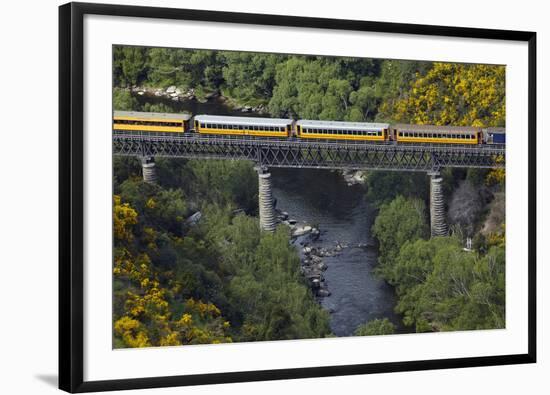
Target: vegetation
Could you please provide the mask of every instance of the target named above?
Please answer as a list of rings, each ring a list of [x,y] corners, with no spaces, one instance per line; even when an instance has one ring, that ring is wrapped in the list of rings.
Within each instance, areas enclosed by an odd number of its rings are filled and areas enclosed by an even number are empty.
[[[404,325],[414,325],[417,331],[483,329],[504,327],[504,286],[505,252],[503,243],[496,239],[492,241],[486,254],[463,251],[461,241],[454,237],[440,237],[427,240],[422,237],[426,235],[426,227],[422,205],[419,201],[399,196],[389,204],[383,205],[373,227],[373,232],[381,244],[378,271],[389,283],[395,286],[398,297],[396,311],[404,315]]]
[[[450,196],[461,181],[465,179],[478,189],[491,187],[497,198],[490,206],[488,218],[474,239],[474,252],[463,251],[463,242],[458,235],[428,239],[428,225],[425,204],[428,200],[428,182],[411,174],[374,172],[367,175],[368,199],[381,209],[371,230],[379,242],[379,264],[376,271],[396,289],[398,300],[396,312],[403,314],[404,325],[413,326],[417,332],[434,331],[503,328],[505,324],[505,239],[503,191],[505,176],[504,170],[446,169],[442,172],[445,195]],[[505,106],[504,67],[496,66],[434,63],[427,71],[417,73],[404,91],[384,100],[380,105],[377,118],[390,121],[422,124],[478,126],[505,126]]]
[[[406,86],[420,74],[424,74],[432,66],[431,62],[385,61],[372,59],[292,55],[221,51],[128,47],[114,47],[114,87],[121,88],[140,85],[162,88],[176,86],[184,90],[193,89],[197,98],[205,97],[206,93],[218,91],[235,103],[252,105],[265,104],[273,116],[284,116],[304,118],[359,121],[374,120],[381,104],[387,100],[394,101],[406,94]],[[115,96],[115,101],[122,105],[116,109],[125,109],[133,105]]]
[[[355,332],[356,337],[357,336],[387,335],[395,333],[395,325],[386,318],[382,319],[375,319],[368,322],[358,327]]]
[[[238,162],[203,162],[174,160],[171,169],[178,175],[171,179],[173,183],[181,183],[182,188],[142,183],[139,174],[139,166],[127,159],[115,158],[114,233],[114,347],[137,347],[323,337],[329,335],[328,314],[317,304],[299,271],[299,257],[289,243],[288,231],[282,227],[274,234],[260,233],[257,219],[244,213],[234,214],[237,208],[247,209],[256,204],[256,178],[249,164]],[[194,226],[185,220],[197,210],[201,210],[202,219]],[[160,162],[158,167],[161,174],[168,164]]]

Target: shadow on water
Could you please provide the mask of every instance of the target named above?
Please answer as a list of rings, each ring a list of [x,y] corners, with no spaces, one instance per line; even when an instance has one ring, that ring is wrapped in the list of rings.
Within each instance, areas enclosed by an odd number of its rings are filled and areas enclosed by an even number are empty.
[[[332,250],[338,242],[346,247],[336,256],[323,258],[328,267],[324,274],[331,296],[320,299],[322,306],[331,313],[331,329],[338,336],[351,336],[358,326],[373,319],[386,317],[396,324],[398,333],[408,332],[402,325],[400,317],[393,311],[396,301],[394,289],[371,272],[377,261],[377,252],[370,231],[375,214],[364,198],[364,188],[358,185],[348,186],[339,173],[326,170],[306,169],[271,169],[274,191],[278,208],[289,213],[290,217],[299,221],[319,226],[322,237],[311,245]]]

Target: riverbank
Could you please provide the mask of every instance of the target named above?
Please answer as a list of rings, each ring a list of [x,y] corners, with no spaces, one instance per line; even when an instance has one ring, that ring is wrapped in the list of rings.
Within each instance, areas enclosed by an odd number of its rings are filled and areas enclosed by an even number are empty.
[[[220,91],[216,90],[207,92],[193,88],[183,89],[173,85],[166,88],[143,86],[135,86],[131,88],[116,88],[127,91],[136,96],[142,96],[152,98],[163,98],[176,103],[188,101],[196,101],[197,103],[204,104],[212,100],[222,102],[232,111],[244,113],[255,113],[265,115],[269,113],[266,105],[262,103],[253,106],[239,101],[233,98],[225,96]]]

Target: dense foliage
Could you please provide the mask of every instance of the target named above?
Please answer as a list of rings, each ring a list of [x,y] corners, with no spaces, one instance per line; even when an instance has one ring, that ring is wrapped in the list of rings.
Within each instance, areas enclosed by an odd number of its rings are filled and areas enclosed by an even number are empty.
[[[408,84],[419,74],[424,74],[431,66],[431,62],[393,61],[384,61],[365,58],[347,58],[221,51],[128,47],[114,47],[114,77],[115,87],[122,88],[139,85],[161,88],[176,86],[184,90],[193,89],[196,96],[200,98],[211,92],[219,92],[232,101],[241,104],[265,104],[273,116],[283,116],[320,119],[360,121],[373,120],[381,103],[387,100],[394,101],[406,94]],[[133,106],[127,99],[118,101],[121,109]]]
[[[375,319],[368,322],[362,325],[357,328],[354,334],[358,336],[388,335],[395,333],[395,326],[387,317],[382,319]]]
[[[288,231],[283,226],[274,234],[260,233],[257,218],[246,215],[246,210],[257,205],[257,178],[250,165],[242,162],[223,162],[171,161],[171,167],[161,161],[158,168],[162,181],[164,169],[171,168],[171,186],[145,184],[140,180],[138,160],[115,158],[114,233],[114,347],[136,347],[322,337],[329,335],[328,316],[316,302],[301,275],[298,255],[289,242]],[[202,216],[196,225],[186,219],[199,209]]]
[[[383,204],[373,226],[373,234],[379,240],[380,248],[379,264],[377,270],[386,281],[395,286],[398,299],[396,311],[404,315],[404,325],[413,325],[418,332],[428,331],[503,328],[505,320],[505,256],[504,243],[500,237],[489,237],[488,253],[463,251],[461,240],[455,237],[439,237],[426,240],[427,230],[426,218],[422,201],[398,196],[391,203]]]

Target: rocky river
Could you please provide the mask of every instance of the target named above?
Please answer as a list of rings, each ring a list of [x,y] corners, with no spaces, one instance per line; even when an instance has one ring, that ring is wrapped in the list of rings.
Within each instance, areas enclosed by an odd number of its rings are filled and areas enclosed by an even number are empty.
[[[323,281],[319,287],[321,291],[318,298],[322,306],[331,313],[331,330],[338,336],[351,336],[358,326],[372,319],[388,317],[397,327],[398,332],[405,331],[398,316],[393,312],[395,297],[393,288],[374,275],[373,270],[377,260],[377,250],[370,231],[375,212],[365,201],[363,187],[358,185],[348,185],[340,173],[325,170],[305,169],[271,169],[274,186],[274,195],[277,200],[277,207],[297,222],[298,227],[312,226],[313,230],[318,229],[319,235],[305,235],[296,239],[295,244],[301,256],[306,275],[311,272],[311,267],[315,267],[314,271],[320,271]]]

